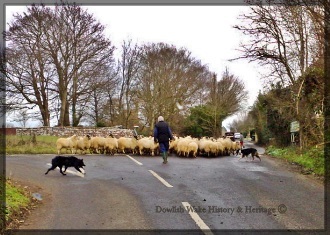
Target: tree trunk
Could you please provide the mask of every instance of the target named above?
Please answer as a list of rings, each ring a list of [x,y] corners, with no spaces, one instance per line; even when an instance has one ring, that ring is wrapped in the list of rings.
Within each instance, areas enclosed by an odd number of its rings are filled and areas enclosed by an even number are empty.
[[[64,122],[64,126],[70,126],[70,120],[69,107],[69,103],[67,100],[65,109]]]
[[[60,86],[60,96],[61,102],[60,113],[60,117],[58,122],[58,126],[64,126],[65,115],[66,105],[67,104],[66,100],[67,92],[63,90],[62,91]]]
[[[48,109],[44,109],[40,108],[40,110],[43,122],[43,126],[45,126],[49,127],[50,125],[50,114]]]

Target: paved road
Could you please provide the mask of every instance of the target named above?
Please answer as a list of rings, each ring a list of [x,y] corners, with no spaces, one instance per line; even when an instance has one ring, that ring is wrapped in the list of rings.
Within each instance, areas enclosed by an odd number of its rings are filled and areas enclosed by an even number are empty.
[[[266,156],[262,156],[262,161],[257,160],[253,161],[239,160],[238,156],[229,156],[213,158],[179,158],[175,156],[170,156],[168,164],[163,165],[161,157],[150,157],[118,155],[112,156],[91,155],[83,156],[86,167],[86,176],[75,173],[75,169],[69,168],[72,172],[63,177],[57,170],[44,175],[49,163],[54,155],[23,155],[19,156],[7,156],[6,162],[7,176],[36,186],[43,199],[41,206],[34,211],[20,228],[25,229],[177,229],[192,229],[212,234],[221,229],[324,229],[324,186],[309,178],[290,171],[276,160]],[[187,211],[190,205],[195,210]],[[262,152],[261,148],[257,149]]]

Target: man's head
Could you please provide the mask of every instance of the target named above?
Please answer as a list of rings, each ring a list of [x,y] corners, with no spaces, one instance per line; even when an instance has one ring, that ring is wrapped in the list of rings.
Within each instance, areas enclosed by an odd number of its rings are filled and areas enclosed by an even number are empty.
[[[158,122],[163,121],[164,121],[164,117],[163,116],[159,116],[158,118]]]

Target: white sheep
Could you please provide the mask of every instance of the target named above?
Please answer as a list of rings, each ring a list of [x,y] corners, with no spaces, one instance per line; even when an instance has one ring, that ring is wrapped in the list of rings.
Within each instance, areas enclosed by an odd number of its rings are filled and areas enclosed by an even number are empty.
[[[178,156],[190,157],[189,156],[197,157],[198,147],[198,139],[193,138],[190,136],[186,136],[186,137],[178,139],[176,145],[176,151]]]
[[[177,144],[178,142],[180,137],[178,137],[174,136],[174,140],[171,140],[169,144],[169,152],[172,153],[177,153]]]
[[[138,145],[137,144],[137,140],[134,136],[133,138],[127,137],[120,137],[118,140],[118,153],[119,151],[125,154],[125,150],[128,151],[132,151],[134,155],[136,153],[135,149],[136,149]]]
[[[103,153],[106,145],[106,139],[105,137],[101,137],[97,136],[98,137],[92,137],[91,140],[90,147],[91,153]]]
[[[198,145],[199,149],[199,154],[206,154],[206,148],[207,144],[210,140],[209,141],[208,137],[202,137],[199,141]]]
[[[221,139],[217,139],[215,142],[217,145],[217,149],[218,155],[223,155],[224,153],[224,147],[222,142]]]
[[[193,141],[192,141],[188,144],[187,149],[187,155],[188,157],[191,153],[192,155],[192,156],[196,158],[197,156],[198,149],[198,145],[197,142]]]
[[[219,151],[218,152],[219,146],[219,144],[218,144],[212,139],[205,137],[204,137],[200,139],[199,144],[199,150],[200,154],[204,154],[208,156],[217,156]]]
[[[208,146],[211,141],[209,138],[204,136],[204,137],[201,138],[198,143],[198,148],[199,154],[203,155],[204,154],[208,154],[210,150],[210,148]]]
[[[177,143],[176,150],[177,148],[177,154],[178,156],[182,156],[186,157],[188,155],[186,154],[187,152],[189,142],[191,142],[191,139],[190,139],[186,137],[183,138],[179,138],[178,142]]]
[[[87,135],[83,137],[79,137],[76,144],[76,154],[78,150],[81,150],[81,154],[86,154],[86,151],[90,149],[91,141],[91,137],[88,135]]]
[[[236,151],[241,149],[240,142],[238,141],[232,141],[232,144],[231,153],[234,155]]]
[[[224,154],[226,155],[230,155],[230,154],[232,147],[232,143],[233,141],[229,138],[226,138],[222,139],[222,141],[224,149]]]
[[[106,138],[105,149],[106,153],[109,154],[114,155],[115,152],[117,152],[118,146],[118,140],[114,137],[112,135]]]
[[[70,149],[72,154],[74,153],[74,149],[76,148],[77,141],[78,139],[79,138],[75,135],[72,136],[67,138],[61,138],[57,139],[56,144],[57,150],[60,155],[61,149],[65,148],[67,152],[67,149]]]
[[[209,140],[207,143],[206,150],[206,154],[207,152],[208,157],[211,156],[217,156],[218,152],[218,146],[216,142],[212,140]]]
[[[157,151],[159,147],[159,143],[155,143],[153,137],[143,137],[143,138],[138,140],[137,143],[139,150],[140,155],[146,154],[146,151],[149,151],[152,157],[153,156],[154,156],[156,151]]]

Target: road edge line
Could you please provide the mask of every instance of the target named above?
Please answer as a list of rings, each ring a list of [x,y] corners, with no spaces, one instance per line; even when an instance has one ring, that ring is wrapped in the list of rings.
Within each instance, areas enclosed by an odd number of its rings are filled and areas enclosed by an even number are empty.
[[[191,217],[195,222],[197,225],[202,231],[205,235],[213,235],[212,231],[211,230],[204,222],[200,217],[195,211],[191,205],[187,202],[182,202],[182,203],[184,207]],[[188,209],[189,208],[191,209]]]

